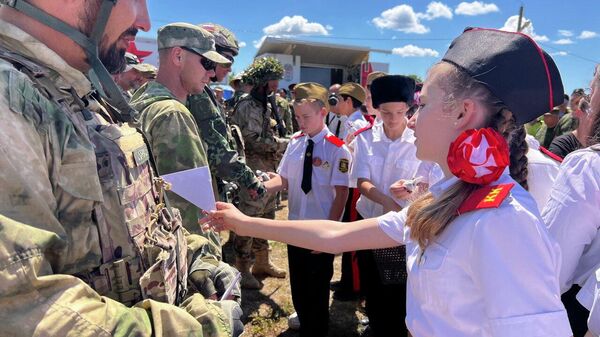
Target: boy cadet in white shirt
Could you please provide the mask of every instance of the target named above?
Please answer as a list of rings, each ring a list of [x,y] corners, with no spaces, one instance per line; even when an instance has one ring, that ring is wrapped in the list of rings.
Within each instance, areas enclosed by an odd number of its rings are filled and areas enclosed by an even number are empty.
[[[424,162],[416,158],[416,152],[414,131],[407,127],[408,120],[405,114],[413,104],[415,81],[407,76],[384,74],[373,81],[370,88],[372,107],[377,110],[381,123],[377,123],[367,130],[357,135],[354,142],[354,160],[352,178],[358,180],[357,185],[361,195],[356,205],[356,209],[362,218],[373,218],[391,211],[399,211],[408,204],[408,200],[396,200],[390,191],[390,186],[399,179],[408,180],[418,177],[423,178],[422,183],[428,184],[430,174],[435,164],[431,162]],[[404,322],[399,322],[394,318],[406,316],[406,254],[404,246],[377,250],[364,250],[357,252],[361,278],[361,290],[366,296],[366,309],[373,337],[388,336],[407,336],[407,330]]]
[[[327,112],[327,89],[316,83],[300,83],[294,88],[295,94],[294,108],[300,131],[292,137],[278,169],[278,175],[274,175],[265,185],[270,192],[280,189],[288,189],[289,220],[326,219],[340,221],[348,194],[349,174],[351,163],[351,154],[343,141],[333,135],[326,126],[323,118]],[[329,312],[329,283],[333,274],[333,255],[288,245],[288,256],[292,299],[300,321],[300,336],[327,336]]]
[[[429,192],[400,212],[391,212],[377,219],[367,219],[351,223],[317,220],[300,222],[249,218],[230,205],[221,203],[203,222],[209,227],[232,229],[243,234],[266,238],[332,253],[349,250],[383,248],[406,244],[408,274],[406,323],[413,337],[517,337],[526,336],[567,337],[572,335],[566,313],[559,297],[558,279],[560,252],[545,230],[534,200],[507,172],[509,149],[506,140],[520,135],[520,142],[512,142],[510,154],[525,141],[524,124],[538,117],[560,102],[564,91],[559,71],[551,58],[527,35],[490,29],[469,28],[451,44],[442,61],[431,68],[424,84],[419,111],[409,123],[414,123],[418,159],[435,161],[444,172],[445,179],[431,186]],[[516,177],[525,173],[514,171]]]
[[[364,117],[360,108],[364,104],[366,97],[366,93],[362,86],[358,83],[348,82],[341,86],[338,92],[339,101],[336,106],[339,115],[348,116],[342,127],[339,137],[349,144],[352,140],[347,138],[352,136],[355,132],[369,125],[369,123]]]

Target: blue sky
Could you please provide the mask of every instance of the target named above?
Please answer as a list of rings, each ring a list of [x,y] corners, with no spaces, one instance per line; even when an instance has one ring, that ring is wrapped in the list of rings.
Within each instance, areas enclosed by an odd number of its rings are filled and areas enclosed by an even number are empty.
[[[401,74],[415,74],[424,77],[428,68],[443,56],[450,42],[468,26],[511,29],[521,4],[525,6],[525,18],[531,22],[526,31],[536,39],[545,50],[553,56],[562,74],[565,90],[569,92],[578,87],[587,88],[596,63],[600,61],[600,26],[597,22],[600,11],[600,3],[596,0],[582,0],[571,2],[555,0],[451,1],[397,1],[379,0],[373,1],[335,0],[225,1],[220,2],[191,0],[166,1],[162,0],[149,0],[148,5],[153,26],[149,33],[141,33],[142,36],[155,36],[157,28],[165,24],[178,21],[194,23],[215,22],[231,29],[243,46],[234,66],[234,72],[242,71],[253,59],[257,50],[255,46],[265,35],[290,36],[297,39],[352,45],[394,51],[393,54],[371,53],[371,61],[390,63],[390,72]]]

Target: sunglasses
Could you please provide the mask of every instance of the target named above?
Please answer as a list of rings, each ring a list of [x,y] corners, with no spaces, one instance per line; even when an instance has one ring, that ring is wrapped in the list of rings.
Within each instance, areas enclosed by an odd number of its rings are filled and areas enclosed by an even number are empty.
[[[181,47],[182,49],[200,56],[200,62],[204,69],[208,71],[213,70],[217,69],[216,68],[217,63],[213,61],[210,60],[191,49],[186,47]]]

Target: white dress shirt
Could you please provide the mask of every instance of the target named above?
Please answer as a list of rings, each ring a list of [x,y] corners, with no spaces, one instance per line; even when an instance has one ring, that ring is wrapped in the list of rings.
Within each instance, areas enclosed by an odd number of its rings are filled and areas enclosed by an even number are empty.
[[[581,305],[590,311],[588,319],[588,328],[594,337],[600,336],[600,268],[590,275],[590,276],[582,288],[577,294],[577,298]]]
[[[566,312],[559,297],[558,274],[560,255],[558,248],[551,239],[542,222],[536,205],[530,194],[518,185],[506,172],[494,184],[515,184],[510,194],[498,208],[476,210],[459,216],[427,247],[422,256],[418,244],[410,239],[410,228],[405,224],[409,207],[400,212],[392,212],[378,218],[379,227],[397,243],[406,244],[408,277],[407,292],[407,326],[414,337],[442,336],[447,337],[510,337],[535,336],[566,337],[572,335]],[[430,190],[436,198],[459,179],[452,177],[432,185]]]
[[[335,186],[349,186],[350,170],[352,159],[350,152],[345,145],[338,147],[328,140],[326,136],[334,136],[325,126],[320,133],[311,138],[314,143],[312,155],[313,163],[311,180],[312,184],[311,191],[306,195],[301,187],[303,172],[304,159],[309,137],[298,133],[293,136],[285,152],[277,172],[288,181],[289,220],[306,219],[328,219],[335,196]]]
[[[562,254],[562,260],[560,274],[561,291],[565,292],[570,289],[573,284],[583,285],[593,272],[600,267],[600,151],[595,151],[591,149],[583,149],[569,154],[562,163],[548,202],[542,214],[550,232],[560,246]]]
[[[401,137],[393,141],[386,136],[383,123],[373,125],[372,129],[362,133],[356,138],[354,146],[354,163],[352,171],[352,180],[367,179],[382,193],[391,197],[389,189],[392,184],[401,179],[409,180],[421,176],[423,183],[433,183],[437,181],[430,182],[430,175],[437,164],[430,162],[425,162],[416,158],[416,147],[414,143],[415,139],[413,130],[406,128]],[[363,195],[358,200],[356,208],[363,218],[372,218],[383,214],[383,206],[369,199]],[[406,200],[399,200],[397,204],[404,207],[410,202]]]
[[[327,116],[325,117],[325,121],[327,126],[331,133],[337,137],[339,137],[343,130],[343,126],[348,116],[344,116],[338,115],[332,112],[328,112]]]
[[[361,111],[358,110],[353,113],[349,115],[343,124],[342,129],[338,137],[344,141],[350,133],[351,134],[369,125],[370,124],[364,117]]]
[[[527,153],[528,165],[528,174],[527,178],[529,189],[538,206],[538,210],[541,212],[549,199],[551,190],[559,171],[559,163],[548,157],[538,150],[530,147]]]

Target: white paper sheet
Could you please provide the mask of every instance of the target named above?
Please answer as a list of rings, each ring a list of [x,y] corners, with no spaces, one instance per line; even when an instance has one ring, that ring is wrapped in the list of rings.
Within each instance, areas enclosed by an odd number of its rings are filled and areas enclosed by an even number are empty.
[[[216,201],[215,201],[211,175],[209,168],[206,166],[192,169],[164,175],[162,177],[165,181],[171,184],[171,191],[192,203],[201,209],[207,211],[211,211],[216,209]]]

